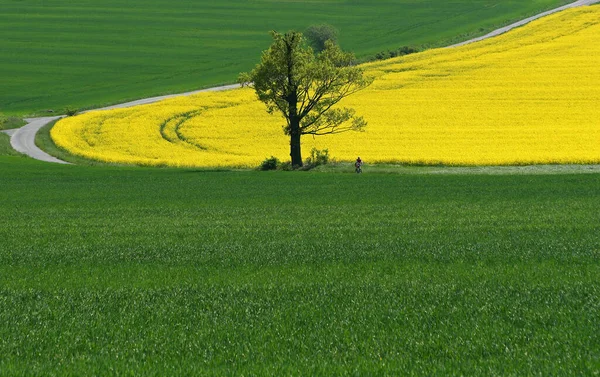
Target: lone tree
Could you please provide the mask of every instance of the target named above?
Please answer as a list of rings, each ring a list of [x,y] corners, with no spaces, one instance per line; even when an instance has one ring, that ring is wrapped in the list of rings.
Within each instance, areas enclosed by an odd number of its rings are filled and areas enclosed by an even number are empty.
[[[240,74],[239,81],[242,85],[253,86],[259,99],[266,104],[268,113],[279,111],[286,118],[286,124],[283,128],[285,134],[290,136],[290,153],[292,165],[298,167],[303,165],[301,151],[301,136],[335,134],[351,130],[360,131],[366,126],[366,121],[361,117],[355,115],[355,110],[348,108],[333,108],[336,104],[344,98],[368,86],[373,81],[364,77],[362,69],[354,65],[354,55],[343,51],[331,41],[326,42],[324,50],[315,55],[300,32],[290,32],[283,34],[272,32],[273,42],[269,49],[263,52],[261,61],[252,72]]]

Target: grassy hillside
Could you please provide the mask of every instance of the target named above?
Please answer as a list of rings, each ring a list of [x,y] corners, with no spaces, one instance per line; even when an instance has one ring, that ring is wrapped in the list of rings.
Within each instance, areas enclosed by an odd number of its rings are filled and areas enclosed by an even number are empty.
[[[565,0],[495,1],[490,0],[428,1],[391,0],[382,1],[360,0],[281,1],[267,0],[254,1],[234,0],[219,2],[208,0],[158,0],[146,1],[86,0],[73,3],[60,0],[34,0],[26,1],[0,0],[0,75],[3,81],[0,87],[0,113],[21,114],[53,109],[60,111],[66,106],[89,107],[169,92],[177,92],[234,81],[238,73],[250,69],[269,43],[268,30],[303,29],[312,24],[324,22],[331,24],[341,30],[341,45],[363,57],[390,48],[395,49],[404,45],[438,45],[483,32],[501,24],[569,2]]]
[[[600,278],[600,206],[600,175],[491,176],[487,175],[416,175],[230,172],[158,169],[88,168],[50,165],[15,157],[0,157],[0,240],[0,370],[5,374],[108,374],[163,375],[190,374],[225,375],[357,375],[374,374],[407,375],[591,375],[598,373]]]

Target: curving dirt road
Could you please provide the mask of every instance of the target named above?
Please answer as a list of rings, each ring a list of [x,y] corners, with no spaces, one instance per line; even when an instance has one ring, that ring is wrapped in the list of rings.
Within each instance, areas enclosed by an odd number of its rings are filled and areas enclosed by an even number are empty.
[[[35,136],[39,129],[51,122],[62,117],[56,116],[54,117],[47,117],[26,119],[27,125],[15,130],[7,130],[1,131],[11,135],[11,144],[14,149],[35,159],[48,162],[68,164],[68,163],[49,155],[40,149],[35,145]],[[561,7],[550,10],[498,29],[481,37],[475,38],[449,46],[448,48],[456,47],[479,41],[485,39],[497,36],[517,27],[524,25],[538,18],[570,8],[591,5],[600,2],[600,0],[579,0]],[[161,100],[178,96],[185,96],[208,91],[223,91],[238,88],[239,84],[234,84],[183,93],[147,98],[93,110],[104,110],[120,108],[125,108],[133,106],[157,102]]]
[[[35,137],[40,128],[57,119],[61,118],[61,116],[57,116],[53,117],[48,117],[24,119],[29,123],[19,129],[6,131],[5,132],[11,135],[11,146],[17,151],[38,160],[49,162],[67,164],[67,162],[58,159],[44,152],[35,145]]]

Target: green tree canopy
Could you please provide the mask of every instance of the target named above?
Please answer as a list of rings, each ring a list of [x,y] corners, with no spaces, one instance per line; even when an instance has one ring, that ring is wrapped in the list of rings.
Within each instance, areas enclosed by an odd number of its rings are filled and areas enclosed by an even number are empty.
[[[304,34],[308,41],[310,46],[316,51],[320,52],[324,50],[326,46],[326,42],[330,41],[337,45],[338,30],[332,26],[328,24],[321,24],[317,25],[311,25],[305,30]]]
[[[259,99],[266,104],[268,113],[279,112],[286,118],[285,134],[290,136],[290,153],[292,166],[302,166],[301,145],[301,135],[316,135],[334,134],[354,130],[361,131],[367,124],[363,118],[356,115],[354,109],[334,107],[344,98],[368,86],[373,81],[365,77],[362,69],[354,64],[355,59],[352,53],[344,52],[331,41],[326,41],[324,50],[315,55],[300,32],[290,32],[283,34],[272,32],[273,42],[269,49],[263,52],[261,62],[249,73],[242,73],[239,78],[240,84],[253,86]]]

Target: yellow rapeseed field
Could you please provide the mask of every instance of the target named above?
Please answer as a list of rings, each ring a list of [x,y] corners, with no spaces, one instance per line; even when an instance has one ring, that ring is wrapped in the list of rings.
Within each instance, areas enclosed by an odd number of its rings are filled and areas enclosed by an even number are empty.
[[[600,6],[565,11],[542,19],[499,37],[457,48],[431,50],[401,58],[363,65],[368,74],[375,77],[374,83],[367,89],[346,99],[342,105],[354,107],[369,123],[365,131],[302,139],[304,157],[314,147],[328,150],[336,160],[353,160],[359,155],[367,162],[390,162],[461,165],[492,165],[546,163],[600,163]],[[190,97],[179,97],[154,104],[119,110],[92,112],[62,120],[50,132],[55,143],[74,154],[103,161],[149,165],[254,167],[271,155],[289,161],[289,141],[282,131],[283,117],[268,114],[250,88],[223,92],[204,93]]]

